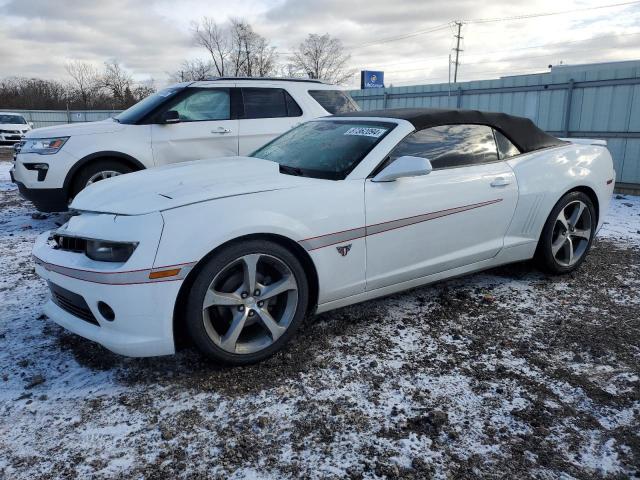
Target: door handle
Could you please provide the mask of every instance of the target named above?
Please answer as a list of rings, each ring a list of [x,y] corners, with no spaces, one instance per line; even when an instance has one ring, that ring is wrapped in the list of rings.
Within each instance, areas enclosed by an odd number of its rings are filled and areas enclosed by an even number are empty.
[[[511,182],[507,179],[503,177],[497,177],[490,183],[491,187],[500,187],[509,185]]]
[[[231,132],[231,130],[227,128],[223,127],[218,127],[215,129],[211,130],[211,133],[214,134],[226,134]]]

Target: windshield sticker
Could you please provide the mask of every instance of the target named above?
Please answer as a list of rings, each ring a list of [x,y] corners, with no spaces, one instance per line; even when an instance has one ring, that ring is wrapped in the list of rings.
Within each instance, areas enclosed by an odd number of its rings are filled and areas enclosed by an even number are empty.
[[[386,132],[386,129],[381,128],[361,127],[353,127],[346,131],[343,135],[366,136],[371,137],[378,138]]]

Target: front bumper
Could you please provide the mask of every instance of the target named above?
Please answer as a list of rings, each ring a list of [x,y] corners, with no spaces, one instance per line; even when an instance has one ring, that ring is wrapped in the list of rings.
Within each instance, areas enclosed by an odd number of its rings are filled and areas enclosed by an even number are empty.
[[[135,357],[141,357],[173,354],[175,350],[173,334],[173,313],[175,303],[184,275],[173,281],[144,282],[147,270],[135,270],[127,272],[109,272],[78,268],[78,253],[55,250],[48,243],[49,231],[38,237],[33,251],[36,273],[50,284],[50,289],[66,292],[67,296],[82,299],[75,302],[57,298],[55,302],[50,299],[44,306],[45,314],[65,329],[102,345],[115,353]],[[106,303],[116,315],[112,321],[104,317],[98,306],[100,301]],[[122,278],[131,279],[131,283],[123,283]],[[117,283],[110,283],[112,277]]]
[[[13,170],[10,171],[12,181],[17,185],[21,196],[27,200],[31,201],[35,205],[36,209],[42,212],[62,212],[68,210],[68,201],[67,192],[62,188],[38,189],[31,189],[15,179]]]

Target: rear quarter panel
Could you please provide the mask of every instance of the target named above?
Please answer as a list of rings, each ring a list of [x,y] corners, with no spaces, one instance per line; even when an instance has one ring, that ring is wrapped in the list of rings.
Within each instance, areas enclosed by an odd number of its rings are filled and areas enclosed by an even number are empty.
[[[581,187],[587,187],[596,193],[598,201],[598,228],[600,228],[608,208],[615,182],[607,183],[615,178],[611,155],[605,146],[570,144],[514,157],[508,161],[517,178],[519,193],[518,203],[514,217],[506,236],[505,247],[527,244],[531,245],[530,256],[532,256],[546,219],[559,199],[569,191]]]

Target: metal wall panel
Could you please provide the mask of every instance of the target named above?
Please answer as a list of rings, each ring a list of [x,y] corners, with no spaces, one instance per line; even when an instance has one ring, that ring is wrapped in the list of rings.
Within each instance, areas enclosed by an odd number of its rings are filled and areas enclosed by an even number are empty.
[[[640,184],[640,61],[603,64],[555,67],[548,73],[507,77],[498,79],[467,82],[455,84],[438,84],[398,87],[370,90],[355,90],[350,93],[363,110],[385,108],[419,107],[477,109],[491,111],[499,111],[530,118],[541,128],[555,135],[572,137],[599,138],[607,140],[614,160],[618,182]]]
[[[24,115],[27,121],[32,122],[35,128],[64,124],[103,120],[116,115],[121,112],[116,110],[96,111],[84,111],[76,110],[64,111],[36,110],[19,110],[11,109],[12,112],[20,113]]]

